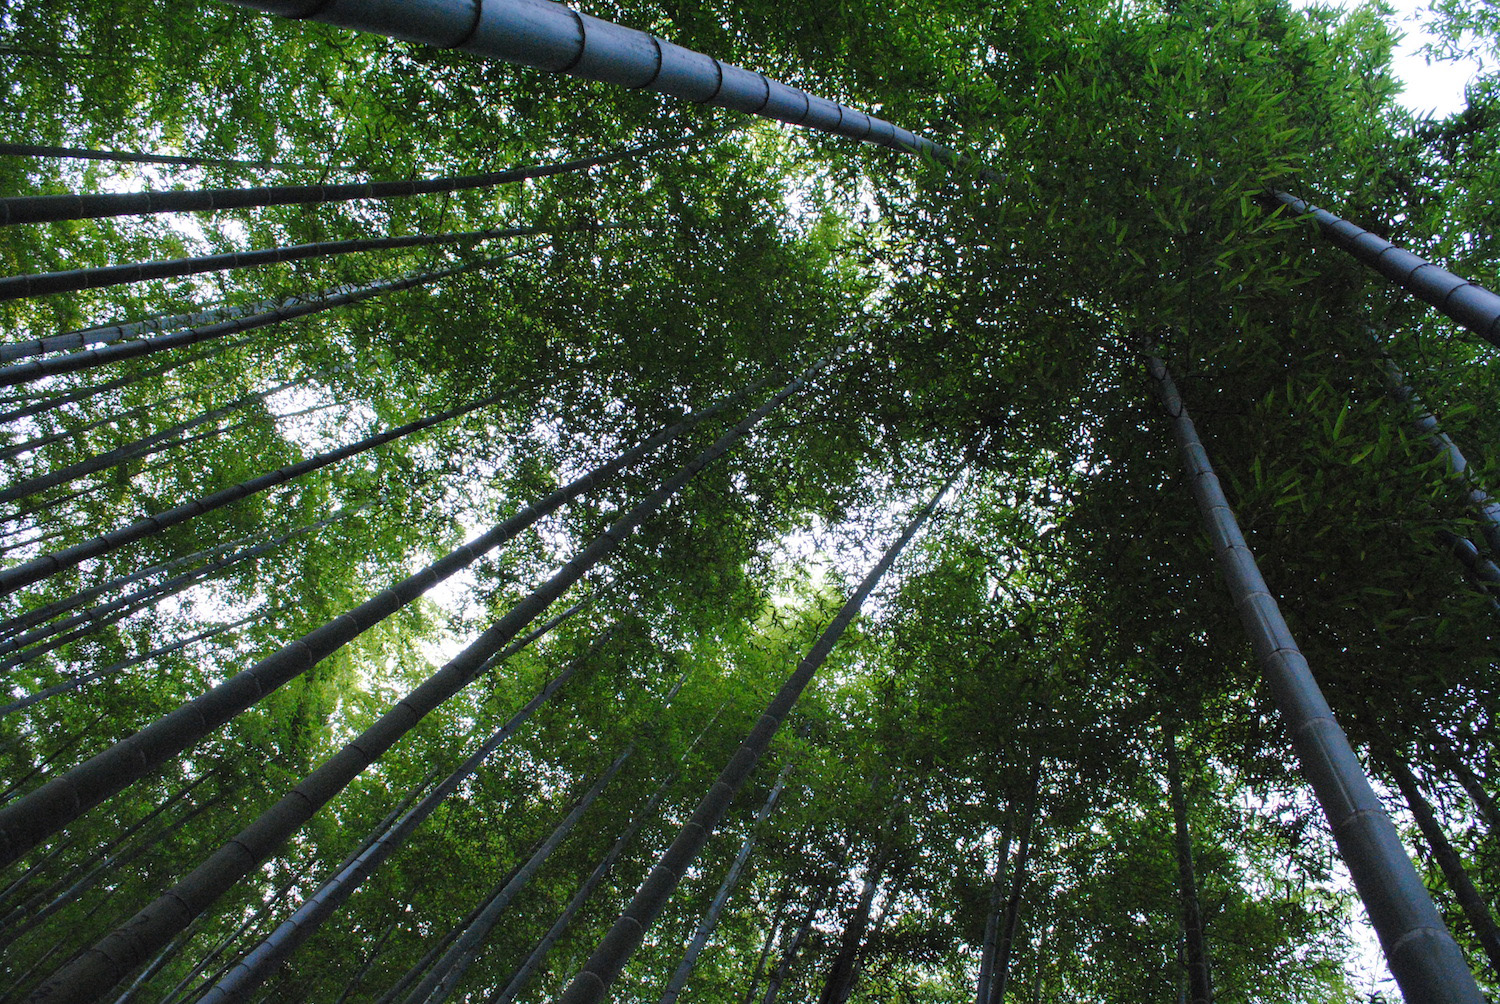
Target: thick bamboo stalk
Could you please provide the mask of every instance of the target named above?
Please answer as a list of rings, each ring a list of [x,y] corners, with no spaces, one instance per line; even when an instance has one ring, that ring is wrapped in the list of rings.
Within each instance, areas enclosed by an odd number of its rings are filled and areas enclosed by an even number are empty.
[[[359,284],[345,284],[323,290],[310,296],[293,296],[279,301],[270,299],[238,304],[221,304],[186,313],[159,315],[132,321],[121,321],[29,340],[0,345],[0,362],[58,351],[74,351],[94,345],[111,344],[154,332],[163,332],[201,326],[312,300],[334,296],[360,288]]]
[[[287,17],[314,20],[508,62],[621,86],[650,90],[697,103],[723,107],[957,165],[960,159],[955,152],[883,120],[643,32],[596,18],[550,0],[411,0],[397,8],[375,0],[229,0],[236,4]]]
[[[727,407],[730,399],[691,415],[611,461],[591,471],[433,563],[238,674],[208,692],[27,796],[31,804],[22,812],[19,804],[0,810],[0,858],[21,853],[98,802],[123,789],[155,765],[165,763],[280,686],[303,673],[353,639],[553,511],[657,449],[707,417]]]
[[[1220,567],[1307,778],[1328,819],[1335,840],[1378,935],[1390,969],[1409,1004],[1480,1004],[1484,999],[1463,956],[1433,904],[1399,838],[1327,704],[1255,562],[1172,379],[1161,361],[1152,357],[1147,365],[1169,418]]]
[[[719,458],[826,364],[821,360],[737,424],[598,536],[544,584],[510,610],[454,658],[331,758],[164,895],[44,982],[28,999],[34,1004],[53,1002],[80,1004],[96,1000],[172,938],[183,927],[265,859],[366,768],[431,712],[474,680],[492,656],[654,514],[702,469]]]
[[[1477,284],[1462,278],[1378,236],[1288,193],[1277,190],[1270,197],[1296,214],[1311,216],[1329,240],[1369,267],[1436,308],[1463,326],[1496,346],[1500,346],[1500,296]]]
[[[205,211],[416,196],[486,188],[581,171],[672,148],[700,139],[696,135],[573,160],[466,176],[402,181],[374,182],[129,193],[78,194],[0,198],[0,226],[7,225],[173,212]]]
[[[519,227],[444,234],[328,241],[249,251],[114,265],[54,272],[0,277],[0,301],[40,296],[273,264],[277,264],[377,250],[478,243],[484,241],[552,233],[556,229],[543,227]],[[5,355],[25,355],[17,347],[7,346]],[[24,348],[36,343],[20,343]]]
[[[558,999],[559,1004],[595,1004],[606,996],[609,988],[663,908],[671,894],[729,808],[730,804],[766,751],[784,719],[882,577],[926,521],[958,475],[956,470],[911,520],[847,600],[775,696],[723,771],[638,889],[628,907],[599,944],[584,967]]]

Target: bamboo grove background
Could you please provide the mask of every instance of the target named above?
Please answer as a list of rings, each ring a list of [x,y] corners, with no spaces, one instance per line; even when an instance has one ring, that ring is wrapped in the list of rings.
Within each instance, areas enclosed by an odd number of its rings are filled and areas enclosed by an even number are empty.
[[[3,278],[0,785],[11,803],[684,418],[680,434],[567,498],[439,589],[384,619],[40,842],[0,875],[4,1000],[18,1000],[158,896],[791,380],[806,380],[570,586],[531,627],[553,626],[462,688],[101,1000],[230,1000],[221,981],[338,870],[561,674],[545,702],[399,842],[340,907],[241,999],[275,1001],[555,1000],[848,594],[956,468],[959,476],[828,658],[614,988],[615,1000],[952,1002],[1396,1000],[1395,987],[1353,974],[1355,908],[1324,823],[1298,775],[1205,542],[1143,360],[1154,351],[1170,366],[1272,590],[1486,990],[1500,980],[1495,785],[1495,552],[1467,493],[1493,484],[1494,349],[1384,283],[1262,195],[1284,188],[1495,289],[1496,97],[1483,80],[1451,119],[1415,122],[1392,102],[1389,30],[1374,7],[1296,12],[1268,0],[1156,4],[590,3],[587,9],[894,121],[966,155],[958,169],[660,98],[218,4],[12,2],[0,14],[0,196],[397,183],[563,166],[392,197],[0,226]],[[22,574],[39,559],[290,466],[284,479],[46,575]],[[609,770],[575,825],[524,884],[513,875]],[[749,837],[754,840],[691,969],[673,976]],[[1489,7],[1445,7],[1457,41],[1487,45]],[[577,910],[521,988],[511,982],[572,900]],[[272,249],[262,260],[120,270],[117,266]],[[1470,463],[1466,481],[1432,447],[1433,419]],[[495,924],[448,951],[474,918],[503,899]]]

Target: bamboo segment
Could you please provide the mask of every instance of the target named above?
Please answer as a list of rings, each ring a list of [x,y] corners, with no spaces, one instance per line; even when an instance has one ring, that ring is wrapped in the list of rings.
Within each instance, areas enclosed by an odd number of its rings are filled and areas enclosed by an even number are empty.
[[[672,43],[651,34],[605,21],[549,0],[411,0],[398,6],[376,0],[229,0],[235,4],[290,18],[317,20],[355,30],[370,32],[596,81],[658,92],[697,103],[718,106],[922,156],[956,167],[962,160],[954,151],[883,120]]]
[[[1329,240],[1396,284],[1409,291],[1492,344],[1500,347],[1500,296],[1477,284],[1464,279],[1353,224],[1278,189],[1270,196],[1295,213],[1311,216]]]
[[[1390,969],[1411,1004],[1480,1004],[1484,999],[1463,956],[1443,922],[1345,736],[1336,721],[1258,569],[1170,374],[1159,359],[1151,358],[1147,365],[1168,416],[1221,570],[1307,777],[1327,817],[1334,837],[1382,945]]]

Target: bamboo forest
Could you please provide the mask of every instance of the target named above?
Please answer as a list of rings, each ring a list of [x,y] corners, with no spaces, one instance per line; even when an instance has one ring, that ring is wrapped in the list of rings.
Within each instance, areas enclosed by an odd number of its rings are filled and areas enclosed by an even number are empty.
[[[1283,0],[580,0],[6,0],[0,22],[0,1004],[595,1004],[1477,1003],[1500,991],[1500,399],[1500,9],[1493,0],[1434,0],[1429,57],[1483,59],[1458,111],[1418,115],[1399,102],[1397,18],[1377,0],[1337,7]]]

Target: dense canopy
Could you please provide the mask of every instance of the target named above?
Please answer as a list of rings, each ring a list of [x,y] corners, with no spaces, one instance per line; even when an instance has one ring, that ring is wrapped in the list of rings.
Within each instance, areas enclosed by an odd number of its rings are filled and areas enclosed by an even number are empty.
[[[1379,5],[1294,9],[1281,0],[1026,3],[590,0],[579,8],[877,116],[958,153],[948,162],[666,97],[204,0],[12,0],[0,9],[0,661],[0,1001],[537,1002],[561,999],[620,916],[643,917],[611,999],[709,1004],[1398,1000],[1206,538],[1147,359],[1170,370],[1267,584],[1483,989],[1500,989],[1497,632],[1500,526],[1484,492],[1496,485],[1494,347],[1364,267],[1268,192],[1287,191],[1490,288],[1499,288],[1500,84],[1481,76],[1457,115],[1417,120],[1395,103],[1391,29]],[[1492,6],[1445,0],[1433,14],[1453,50],[1499,46]]]

